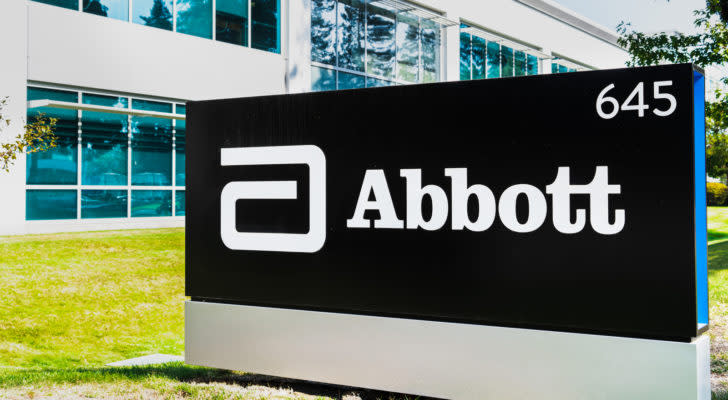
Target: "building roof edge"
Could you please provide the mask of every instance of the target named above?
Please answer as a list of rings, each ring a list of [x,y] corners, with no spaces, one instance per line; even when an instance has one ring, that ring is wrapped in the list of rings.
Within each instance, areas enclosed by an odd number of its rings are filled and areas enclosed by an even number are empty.
[[[514,0],[539,11],[556,19],[570,25],[610,44],[621,48],[617,42],[619,37],[616,32],[593,21],[555,2],[551,0]]]

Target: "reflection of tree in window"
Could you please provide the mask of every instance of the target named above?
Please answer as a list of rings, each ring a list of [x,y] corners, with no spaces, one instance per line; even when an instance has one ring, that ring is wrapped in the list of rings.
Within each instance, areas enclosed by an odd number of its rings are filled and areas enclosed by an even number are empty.
[[[164,4],[163,0],[154,0],[153,6],[149,12],[149,16],[140,16],[146,26],[149,26],[168,30],[172,30],[172,15],[168,7]]]
[[[482,38],[477,36],[472,36],[472,79],[482,79],[486,78],[486,40]]]
[[[398,79],[409,82],[417,82],[418,78],[419,60],[419,45],[420,35],[419,22],[417,17],[408,15],[401,12],[398,16],[396,37],[397,39],[397,75]]]
[[[513,61],[514,55],[513,49],[506,46],[501,46],[501,77],[510,77],[514,75]]]
[[[369,6],[367,20],[367,73],[391,78],[394,74],[395,50],[395,14],[388,10],[372,6]]]
[[[422,33],[422,65],[423,69],[422,74],[422,82],[434,82],[439,81],[440,71],[440,51],[440,26],[432,21],[423,20],[421,25]],[[483,65],[483,71],[485,71],[485,67]]]
[[[500,45],[495,42],[487,42],[487,78],[498,78],[501,76],[500,63]]]
[[[313,66],[311,71],[312,77],[312,91],[336,90],[336,73],[334,70],[317,67]]]
[[[313,61],[331,65],[335,65],[336,25],[336,0],[312,0],[312,13],[311,32],[312,52],[311,56]]]
[[[258,49],[276,53],[280,53],[279,23],[279,0],[254,0],[251,4],[252,21],[251,34],[251,43],[252,47]]]
[[[461,31],[460,36],[460,80],[469,80],[472,78],[471,73],[471,35],[465,32]],[[467,25],[462,25],[461,28],[467,27]]]
[[[89,0],[83,0],[84,9],[83,7],[84,12],[102,16],[107,17],[108,15],[108,7],[104,5],[98,0],[91,0],[89,3]]]
[[[338,25],[337,29],[338,43],[338,65],[343,68],[358,71],[364,71],[364,48],[365,28],[363,4],[356,0],[341,0],[338,4]]]
[[[539,71],[539,64],[538,66],[539,59],[535,56],[528,54],[527,57],[527,71],[528,75],[537,75]]]
[[[211,0],[177,0],[177,5],[176,9],[177,15],[177,31],[183,33],[206,38],[212,38],[212,4]]]
[[[514,58],[514,66],[515,76],[521,76],[526,75],[526,54],[522,51],[516,51]]]

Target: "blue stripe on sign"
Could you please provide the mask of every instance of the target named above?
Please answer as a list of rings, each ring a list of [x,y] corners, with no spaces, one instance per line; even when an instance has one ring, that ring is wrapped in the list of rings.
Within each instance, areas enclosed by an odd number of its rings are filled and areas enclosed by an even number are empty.
[[[694,162],[695,184],[695,237],[697,316],[697,324],[708,324],[709,320],[707,269],[707,222],[705,144],[705,79],[701,73],[694,71],[693,75],[694,85]]]

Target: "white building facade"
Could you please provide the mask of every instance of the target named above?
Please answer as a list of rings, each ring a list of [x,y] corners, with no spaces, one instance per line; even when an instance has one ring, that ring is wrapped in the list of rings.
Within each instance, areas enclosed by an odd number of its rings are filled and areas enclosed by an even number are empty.
[[[623,67],[629,55],[616,44],[616,34],[548,0],[429,0],[413,3],[396,0],[3,0],[0,4],[0,35],[3,39],[0,97],[9,98],[4,113],[12,122],[0,132],[0,141],[9,141],[22,131],[24,123],[40,113],[57,119],[57,148],[20,156],[9,172],[0,172],[3,205],[0,209],[0,235],[91,230],[184,226],[186,101],[473,79],[484,79]],[[561,121],[544,121],[545,126],[557,126]]]

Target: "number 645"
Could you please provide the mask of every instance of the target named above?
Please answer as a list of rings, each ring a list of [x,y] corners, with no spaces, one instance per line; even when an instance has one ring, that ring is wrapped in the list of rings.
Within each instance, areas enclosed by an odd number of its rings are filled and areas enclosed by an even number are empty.
[[[644,102],[644,82],[640,82],[622,104],[621,107],[617,99],[606,95],[610,90],[614,89],[615,85],[611,84],[602,90],[599,95],[596,102],[596,109],[599,116],[604,119],[612,119],[621,111],[637,111],[639,117],[645,117],[645,111],[651,107]],[[659,81],[653,83],[653,96],[655,100],[667,100],[670,106],[666,109],[653,108],[653,113],[660,117],[665,117],[671,115],[676,110],[677,104],[676,98],[671,94],[662,92],[662,89],[673,85],[673,81]],[[605,112],[604,107],[606,103],[612,104],[611,112]],[[636,105],[632,103],[636,100]]]

